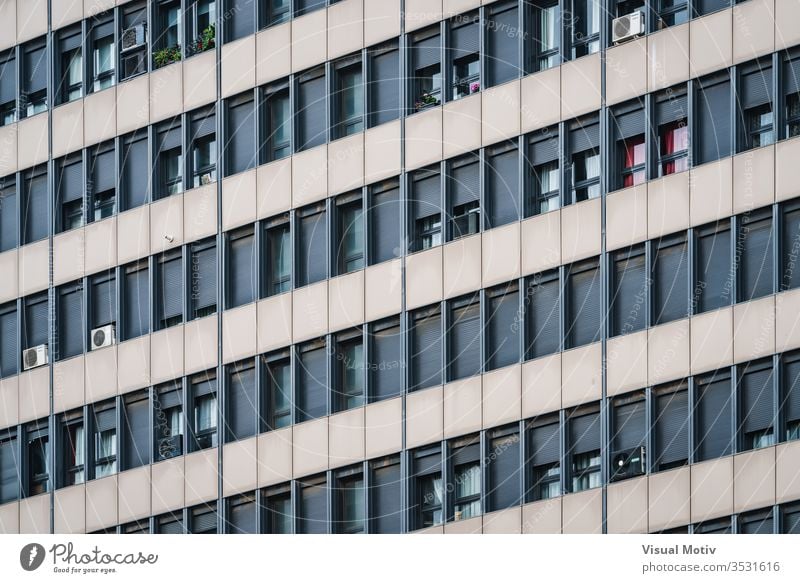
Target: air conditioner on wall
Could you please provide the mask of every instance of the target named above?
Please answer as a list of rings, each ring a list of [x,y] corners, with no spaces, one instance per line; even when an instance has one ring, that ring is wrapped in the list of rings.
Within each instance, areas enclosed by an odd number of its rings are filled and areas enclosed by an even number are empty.
[[[612,23],[612,42],[616,44],[635,38],[645,33],[645,17],[643,12],[638,10],[631,13],[614,19]]]
[[[91,350],[97,349],[113,345],[116,341],[115,334],[115,327],[112,323],[101,327],[91,330]]]
[[[120,51],[123,53],[143,46],[146,42],[146,29],[144,24],[139,24],[124,30],[122,33],[120,43]]]
[[[645,468],[646,452],[644,446],[622,451],[615,453],[613,457],[611,470],[612,474],[612,480],[619,480],[645,474]]]
[[[47,344],[42,344],[37,346],[27,349],[22,352],[23,366],[23,370],[27,370],[48,364],[48,348]]]

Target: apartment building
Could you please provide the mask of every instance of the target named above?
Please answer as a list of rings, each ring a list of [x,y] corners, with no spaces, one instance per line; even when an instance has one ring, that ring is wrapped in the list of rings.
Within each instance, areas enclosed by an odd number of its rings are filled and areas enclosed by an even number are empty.
[[[800,1],[476,0],[0,0],[0,533],[745,533],[800,532],[800,72]]]

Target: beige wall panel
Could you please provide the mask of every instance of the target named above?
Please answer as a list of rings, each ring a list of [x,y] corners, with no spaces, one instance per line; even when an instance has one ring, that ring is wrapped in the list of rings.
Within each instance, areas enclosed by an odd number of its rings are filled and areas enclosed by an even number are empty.
[[[780,50],[794,46],[800,43],[800,28],[794,25],[800,21],[800,4],[795,0],[775,0],[775,49]]]
[[[648,366],[647,351],[647,331],[643,330],[638,332],[615,337],[608,340],[606,361],[607,373],[607,392],[609,396],[620,394],[634,389],[647,387]]]
[[[184,110],[191,110],[210,103],[216,99],[216,56],[215,51],[207,51],[189,58],[184,62],[183,73],[183,104]],[[230,43],[223,45],[223,76],[227,79],[231,76],[231,71],[227,70],[227,78],[224,67],[234,68],[236,66],[231,61],[231,54],[234,50]],[[244,61],[246,55],[240,53],[236,56]],[[250,58],[249,66],[253,67],[253,58]],[[223,87],[230,89],[223,80]],[[250,74],[250,80],[254,75]]]
[[[330,143],[328,147],[328,194],[337,194],[363,186],[364,166],[364,133],[357,134],[336,140]]]
[[[257,472],[258,468],[257,437],[226,444],[223,451],[223,496],[227,497],[233,495],[252,491],[258,487]]]
[[[561,245],[562,261],[566,263],[597,255],[601,252],[601,199],[597,198],[565,207],[561,212]]]
[[[85,533],[85,522],[86,514],[85,509],[85,484],[59,489],[54,494],[54,534],[70,534]]]
[[[733,323],[733,312],[731,308],[725,308],[693,317],[691,321],[691,369],[693,374],[713,370],[731,364],[733,357],[733,341],[732,337]]]
[[[522,261],[522,276],[540,272],[557,266],[561,264],[561,210],[551,212],[522,221],[521,226]]]
[[[325,198],[327,194],[327,145],[322,145],[295,155],[292,160],[292,203],[294,207],[299,207]]]
[[[32,117],[21,120],[17,125],[17,146],[18,150],[17,154],[18,168],[23,170],[47,160],[48,142],[48,113],[41,113]]]
[[[607,499],[607,531],[611,534],[646,534],[648,530],[648,479],[645,475],[637,478],[625,480],[608,486]]]
[[[665,29],[648,36],[648,90],[653,91],[664,89],[689,78],[689,24],[683,24]]]
[[[294,425],[293,436],[293,474],[296,478],[310,475],[328,469],[328,418],[321,418]]]
[[[84,273],[84,231],[81,227],[55,236],[53,240],[53,278],[54,286],[81,278]]]
[[[256,36],[247,36],[232,42],[226,43],[222,46],[221,66],[222,70],[222,97],[228,97],[250,89],[255,85],[256,73]]]
[[[482,268],[482,279],[484,287],[518,278],[520,273],[520,225],[517,221],[507,225],[486,231],[482,235],[482,252],[481,256]]]
[[[4,176],[16,172],[18,168],[17,162],[18,158],[18,124],[11,124],[10,126],[0,127],[0,173]]]
[[[118,525],[118,493],[117,476],[113,475],[104,478],[90,481],[86,483],[86,531],[90,532]]]
[[[561,119],[567,119],[600,109],[601,103],[601,61],[599,52],[576,60],[565,63],[561,66]]]
[[[122,343],[117,346],[118,354],[118,376],[117,380],[118,390],[120,394],[148,386],[151,382],[150,371],[150,335],[146,335]]]
[[[475,235],[466,237],[462,237],[443,246],[444,298],[450,298],[481,288],[481,236]]]
[[[293,295],[292,305],[293,313],[293,340],[297,342],[324,335],[328,330],[329,315],[328,310],[328,280],[294,290]]]
[[[257,352],[256,341],[257,319],[257,311],[255,302],[232,310],[226,310],[223,314],[223,331],[222,354],[224,364],[252,356]]]
[[[297,72],[309,67],[322,63],[326,60],[327,30],[327,10],[318,10],[291,20],[292,32],[292,71]]]
[[[690,467],[691,473],[691,522],[697,522],[729,515],[733,513],[733,457],[726,457],[715,460],[694,464]]]
[[[776,448],[776,465],[775,469],[776,483],[776,501],[779,503],[794,501],[800,499],[800,441],[794,441],[780,444]]]
[[[19,379],[17,376],[13,376],[0,380],[0,428],[5,428],[17,425],[19,418],[18,412],[19,400],[19,391],[18,387]]]
[[[405,165],[409,171],[441,160],[443,153],[443,120],[441,107],[436,107],[413,115],[405,119]]]
[[[172,64],[162,67],[154,71],[150,75],[149,91],[150,95],[150,124],[180,114],[183,108],[182,62]]]
[[[609,105],[618,103],[647,93],[647,41],[645,37],[637,39],[608,49],[606,55],[606,100]]]
[[[143,466],[135,469],[122,472],[118,475],[118,511],[120,523],[125,523],[151,516],[151,466]]]
[[[443,404],[444,418],[444,437],[449,438],[479,431],[482,425],[482,383],[481,376],[479,375],[445,384],[443,390],[444,400]]]
[[[151,365],[151,382],[156,383],[174,379],[183,375],[184,353],[183,337],[184,337],[182,326],[173,326],[173,327],[153,333],[150,337],[151,355],[150,359]]]
[[[561,406],[562,355],[558,353],[522,363],[522,417],[524,418],[536,416],[540,414],[559,410]]]
[[[41,419],[47,416],[50,408],[49,401],[50,386],[49,379],[49,369],[44,366],[24,372],[19,375],[19,419],[20,423]]]
[[[397,120],[370,129],[365,132],[365,182],[369,184],[382,179],[398,175],[400,171],[401,164],[402,142],[400,138],[401,128],[401,121]]]
[[[364,320],[364,271],[362,270],[345,275],[329,279],[329,327],[331,331],[336,331],[361,324]]]
[[[365,411],[363,406],[355,409],[336,414],[329,417],[328,422],[329,464],[331,468],[339,467],[363,460],[365,455]]]
[[[185,373],[189,374],[209,369],[217,365],[218,343],[217,316],[210,316],[190,321],[184,327],[184,363]]]
[[[774,159],[775,151],[773,145],[742,153],[733,158],[733,213],[739,213],[769,205],[774,201]]]
[[[437,247],[410,255],[406,258],[406,309],[412,309],[442,300],[442,278],[442,246]],[[369,299],[369,288],[366,295]]]
[[[49,257],[49,245],[47,240],[43,240],[34,243],[22,246],[19,250],[19,275],[18,280],[19,292],[21,296],[25,296],[40,290],[46,289],[48,285]]]
[[[117,392],[116,381],[118,377],[117,364],[117,346],[111,346],[89,352],[85,356],[85,373],[86,385],[85,390],[87,402],[94,402],[114,396]]]
[[[648,383],[652,385],[684,377],[689,374],[689,320],[686,319],[655,327],[648,330]]]
[[[774,31],[774,21],[775,11],[774,0],[753,0],[739,4],[733,7],[733,55],[735,63],[740,63],[772,52],[775,46]]]
[[[124,263],[150,255],[150,225],[149,206],[145,205],[122,213],[117,216],[118,227],[117,234],[117,255],[120,263]]]
[[[292,189],[291,156],[281,160],[258,166],[256,170],[257,174],[257,214],[259,219],[271,217],[289,210],[292,205]]]
[[[19,505],[19,532],[25,534],[49,534],[50,530],[50,494],[42,494],[36,496],[20,500]]]
[[[0,48],[4,49],[15,45],[17,36],[16,13],[16,1],[0,2]]]
[[[599,400],[601,396],[602,356],[601,343],[595,343],[584,347],[572,349],[564,352],[562,360],[562,407],[567,407]]]
[[[562,528],[564,534],[602,534],[602,492],[600,488],[590,490],[564,496],[562,500],[562,517],[563,523]]]
[[[397,37],[400,35],[402,13],[400,0],[382,0],[378,3],[371,0],[366,0],[364,4],[364,40],[366,47],[381,41]]]
[[[218,453],[216,447],[186,455],[185,460],[185,505],[190,506],[216,499],[218,495]]]
[[[521,534],[522,512],[522,507],[513,507],[502,510],[488,513],[483,516],[483,534]]]
[[[17,42],[21,43],[41,35],[46,34],[48,18],[46,0],[17,0],[16,16],[17,20]],[[9,2],[13,0],[5,0]]]
[[[14,501],[0,506],[0,534],[18,534],[20,531],[20,525],[19,521],[20,517],[20,505],[18,501]]]
[[[150,117],[150,75],[141,75],[117,85],[117,131],[122,134],[148,125]]]
[[[183,242],[183,195],[175,195],[149,204],[150,212],[150,248],[153,253],[179,248]]]
[[[84,363],[84,356],[81,355],[54,363],[53,368],[53,409],[56,414],[82,406],[85,402]]]
[[[532,75],[525,76],[521,81],[521,129],[523,133],[546,127],[557,122],[561,119],[561,67],[555,67]]]
[[[223,230],[228,230],[239,226],[252,224],[256,220],[257,212],[257,190],[256,169],[246,171],[224,179],[222,187],[222,220]]]
[[[691,523],[690,506],[691,478],[689,466],[668,471],[651,474],[648,478],[649,531],[654,532]]]
[[[257,319],[258,323],[257,338],[257,344],[258,352],[263,352],[290,345],[292,341],[292,293],[283,293],[260,301],[257,306]]]
[[[112,87],[89,95],[84,99],[84,141],[87,146],[111,139],[117,134],[116,121],[116,87]]]
[[[435,387],[410,393],[407,398],[406,407],[406,448],[412,448],[441,440],[443,435],[443,387]]]
[[[6,252],[0,253],[0,272],[4,276],[0,280],[0,302],[18,298],[19,288],[19,271],[18,252],[15,248]]]
[[[606,203],[606,244],[609,251],[629,246],[647,239],[648,223],[647,186],[644,184],[618,191],[607,196]]]
[[[562,498],[558,497],[522,506],[522,534],[561,534],[562,530]]]
[[[776,144],[775,159],[775,197],[777,201],[785,200],[796,197],[800,192],[800,166],[796,162],[800,157],[800,138],[789,139]],[[798,10],[800,13],[800,4]]]
[[[291,50],[292,46],[291,39],[291,22],[287,22],[280,25],[270,27],[256,34],[256,81],[259,85],[288,76],[291,72]]]
[[[733,334],[734,362],[742,362],[754,359],[775,353],[775,296],[770,296],[759,300],[737,304],[733,309]]]
[[[522,368],[519,364],[505,367],[483,374],[483,409],[482,424],[483,428],[495,427],[509,422],[518,421],[521,417],[521,386]]]
[[[689,22],[690,37],[689,42],[690,65],[692,77],[697,77],[732,66],[733,37],[732,10],[721,10]]]
[[[292,475],[292,426],[283,429],[262,434],[258,436],[258,487],[268,486],[291,479]]]
[[[151,493],[152,512],[156,515],[167,511],[179,509],[184,507],[184,462],[185,458],[181,456],[151,465],[152,472]]]
[[[734,512],[742,512],[774,505],[776,493],[776,448],[769,447],[740,454],[733,457],[734,486]]]
[[[105,269],[111,269],[117,265],[117,217],[110,217],[103,220],[91,223],[84,228],[85,238],[85,249],[84,272],[89,275]]]
[[[443,157],[448,158],[476,150],[481,147],[481,122],[482,118],[481,109],[481,94],[480,93],[447,103],[442,107],[443,121]]]
[[[402,275],[401,259],[391,260],[378,265],[370,267],[365,270],[365,321],[371,321],[383,317],[399,313],[401,309]]]
[[[370,404],[365,407],[365,456],[370,459],[400,451],[402,444],[402,398],[394,398]]]
[[[405,31],[409,32],[440,21],[443,17],[442,0],[405,0]]]
[[[482,144],[486,146],[503,140],[512,139],[520,134],[520,113],[521,109],[520,94],[520,81],[511,81],[499,86],[490,88],[481,92],[482,98],[481,102],[482,114]]]
[[[682,172],[664,177],[653,181],[648,184],[648,232],[649,238],[655,238],[688,228],[690,211],[689,178],[689,172]]]
[[[733,214],[733,183],[732,170],[733,164],[731,158],[725,158],[716,162],[708,163],[690,170],[690,221],[692,226],[698,226]]]
[[[183,229],[185,242],[195,241],[215,234],[217,229],[217,207],[216,184],[208,184],[185,192],[183,197],[184,201],[183,208]]]
[[[52,157],[56,158],[82,148],[84,140],[83,132],[84,124],[83,103],[80,99],[57,107],[53,111]]]
[[[444,525],[444,534],[481,534],[482,530],[482,516],[478,516],[473,518],[461,520],[457,520],[453,522],[449,522]]]
[[[364,46],[363,40],[364,32],[363,0],[344,0],[329,7],[327,24],[328,28],[328,59],[334,59],[360,49]]]

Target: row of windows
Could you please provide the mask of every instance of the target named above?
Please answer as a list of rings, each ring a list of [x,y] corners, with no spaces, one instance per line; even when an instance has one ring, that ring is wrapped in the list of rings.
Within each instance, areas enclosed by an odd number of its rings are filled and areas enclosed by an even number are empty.
[[[761,509],[724,517],[686,526],[669,529],[661,532],[663,534],[770,534],[776,533],[795,534],[800,533],[800,503],[787,503],[771,508]]]
[[[413,510],[412,528],[420,528],[529,502],[594,488],[603,484],[775,444],[780,441],[800,439],[800,352],[789,352],[671,383],[610,398],[604,412],[599,403],[584,405],[410,451],[406,471]],[[6,430],[0,436],[0,502],[64,487],[217,445],[217,380],[212,371],[57,415],[53,440],[46,420]],[[259,359],[257,374],[252,361],[226,367],[224,431],[225,440],[246,438],[265,428],[277,428],[288,422],[291,396],[289,363],[271,357]],[[293,373],[301,388],[324,386],[324,379],[313,378],[314,370],[298,362]],[[389,481],[399,488],[400,468],[397,464]],[[342,469],[338,474],[350,478],[360,472]],[[51,470],[51,447],[55,447],[55,468]],[[259,379],[267,392],[255,390]],[[609,438],[603,438],[604,416]],[[318,483],[312,477],[302,482]]]

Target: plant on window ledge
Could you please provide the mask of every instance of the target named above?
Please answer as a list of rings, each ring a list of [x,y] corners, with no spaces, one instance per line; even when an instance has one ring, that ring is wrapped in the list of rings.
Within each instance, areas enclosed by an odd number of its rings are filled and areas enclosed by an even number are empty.
[[[478,82],[474,82],[469,85],[470,94],[479,92],[480,90],[480,85]]]
[[[428,92],[423,92],[419,99],[415,103],[415,109],[418,110],[441,104],[440,103],[439,99],[435,97],[435,96]]]
[[[179,45],[167,47],[155,51],[153,55],[155,67],[158,68],[165,66],[178,61],[181,59],[181,50]]]
[[[194,54],[215,48],[215,24],[212,23],[203,30],[200,37],[196,42],[194,48]]]

